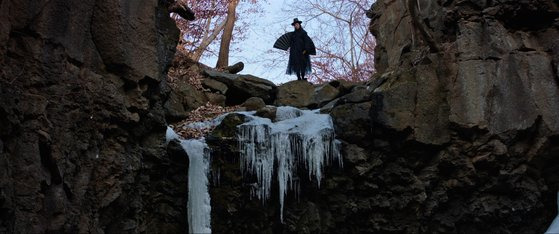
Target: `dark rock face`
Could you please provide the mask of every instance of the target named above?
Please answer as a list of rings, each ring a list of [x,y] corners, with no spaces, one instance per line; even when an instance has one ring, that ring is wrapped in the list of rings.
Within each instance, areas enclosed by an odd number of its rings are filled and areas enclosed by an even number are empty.
[[[213,79],[226,85],[227,87],[226,91],[227,103],[231,105],[237,105],[241,104],[248,99],[252,97],[257,97],[263,99],[268,104],[274,103],[277,86],[274,83],[268,80],[250,75],[241,75],[233,74],[206,69],[204,72],[209,79]]]
[[[0,7],[0,143],[0,233],[97,233],[182,232],[186,229],[186,174],[187,164],[182,157],[167,157],[164,138],[166,125],[163,104],[166,98],[164,79],[167,68],[173,57],[179,33],[165,7],[159,5],[161,1],[95,1],[91,0],[69,1],[34,1],[2,1]]]
[[[323,84],[325,85],[321,85],[315,89],[313,97],[313,102],[317,104],[319,107],[323,106],[334,99],[338,97],[340,93],[340,90],[329,84]]]
[[[287,194],[284,212],[284,224],[280,222],[276,190],[267,204],[249,199],[248,188],[253,178],[240,178],[235,141],[213,143],[216,153],[214,167],[221,170],[221,180],[211,188],[213,208],[213,230],[219,232],[316,233],[543,233],[556,215],[556,195],[559,188],[559,127],[559,88],[557,76],[557,39],[559,35],[559,7],[556,1],[445,1],[411,0],[407,1],[378,1],[368,12],[371,21],[371,29],[377,38],[376,67],[379,72],[365,85],[344,89],[338,98],[325,105],[321,110],[332,114],[338,136],[343,142],[344,169],[327,169],[320,190],[311,183],[302,182],[299,195]]]

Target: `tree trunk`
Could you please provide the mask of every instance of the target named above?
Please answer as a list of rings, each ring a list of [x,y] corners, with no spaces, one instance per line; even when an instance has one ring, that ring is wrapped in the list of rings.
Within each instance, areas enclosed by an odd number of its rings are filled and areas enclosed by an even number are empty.
[[[219,34],[224,28],[226,21],[225,19],[223,22],[219,24],[209,36],[204,38],[199,47],[192,53],[190,57],[195,61],[198,62],[201,58],[203,54],[206,50],[209,45],[214,41]]]
[[[232,0],[229,2],[228,9],[227,18],[223,32],[222,36],[221,41],[220,49],[216,67],[219,68],[223,68],[228,66],[229,58],[230,45],[235,22],[236,18],[236,8],[239,3],[239,0]]]

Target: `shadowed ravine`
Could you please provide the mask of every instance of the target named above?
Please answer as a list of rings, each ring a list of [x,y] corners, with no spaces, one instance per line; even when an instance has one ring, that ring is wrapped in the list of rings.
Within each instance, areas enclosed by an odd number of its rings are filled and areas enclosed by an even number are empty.
[[[544,233],[549,227],[557,228],[559,169],[559,7],[554,0],[452,1],[378,1],[365,13],[371,20],[370,31],[376,36],[375,72],[367,82],[334,81],[322,84],[294,81],[279,85],[262,78],[219,71],[189,60],[175,50],[179,33],[164,1],[61,1],[4,1],[0,2],[0,233],[178,233],[211,231],[215,233]],[[216,127],[203,134],[205,141],[165,139],[169,125],[179,134],[185,134],[181,124],[207,103],[224,108],[242,108],[211,123]],[[169,68],[188,71],[177,81],[171,81],[167,75]],[[183,82],[197,76],[201,84]]]

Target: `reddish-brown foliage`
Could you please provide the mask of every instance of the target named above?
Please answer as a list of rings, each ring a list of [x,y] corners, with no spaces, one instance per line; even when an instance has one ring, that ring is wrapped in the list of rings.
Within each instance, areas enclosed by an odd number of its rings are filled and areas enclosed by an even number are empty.
[[[225,113],[232,112],[238,109],[238,106],[226,107],[219,106],[208,103],[207,104],[198,108],[194,110],[189,113],[189,118],[174,125],[170,126],[177,134],[185,139],[195,139],[204,137],[214,129],[214,127],[201,128],[201,129],[190,128],[189,125],[193,123],[197,123],[202,122],[209,121]]]
[[[208,91],[202,87],[202,81],[204,78],[202,74],[201,66],[203,65],[193,61],[186,55],[180,51],[176,52],[172,67],[169,70],[167,76],[167,81],[171,88],[178,88],[181,84],[185,83],[190,85],[199,90],[204,91]]]
[[[177,16],[174,16],[178,27],[181,31],[181,39],[179,43],[178,49],[188,54],[192,60],[199,61],[203,54],[207,53],[216,55],[216,49],[220,48],[211,46],[219,41],[222,32],[225,24],[227,13],[227,6],[231,3],[239,0],[183,0],[196,14],[196,21],[188,21]],[[251,22],[249,16],[260,12],[259,3],[267,0],[242,0],[239,5],[243,7],[237,12],[232,42],[244,39],[245,35],[245,29]]]

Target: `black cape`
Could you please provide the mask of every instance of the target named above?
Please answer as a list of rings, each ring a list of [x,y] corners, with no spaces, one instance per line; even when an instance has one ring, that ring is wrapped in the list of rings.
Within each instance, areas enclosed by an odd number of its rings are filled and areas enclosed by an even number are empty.
[[[283,36],[288,36],[289,40],[290,55],[287,69],[286,74],[290,75],[295,74],[310,74],[312,70],[311,67],[310,55],[316,55],[316,49],[314,43],[305,30],[299,29],[289,33]],[[306,53],[302,52],[306,51]]]

